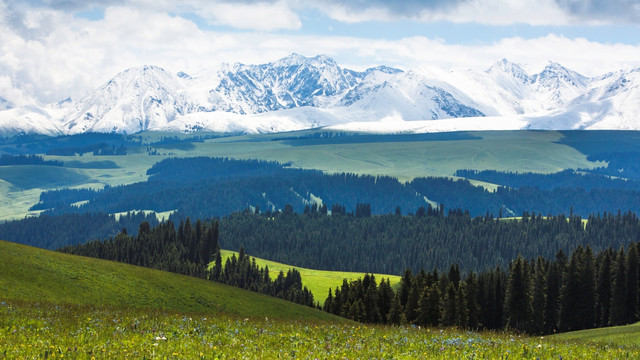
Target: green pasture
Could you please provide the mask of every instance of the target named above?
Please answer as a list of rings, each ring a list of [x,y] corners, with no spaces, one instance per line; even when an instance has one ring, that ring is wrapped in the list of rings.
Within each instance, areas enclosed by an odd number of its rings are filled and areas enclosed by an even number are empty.
[[[51,303],[135,308],[149,308],[159,310],[187,312],[234,314],[240,316],[249,316],[296,319],[308,319],[340,321],[342,319],[321,311],[264,295],[197,278],[120,263],[66,254],[0,241],[0,299],[4,300]]]
[[[315,301],[323,304],[328,294],[329,289],[334,289],[342,285],[344,279],[351,281],[364,276],[364,273],[316,270],[298,267],[258,258],[256,258],[256,264],[260,267],[268,266],[270,278],[275,279],[282,270],[285,274],[292,268],[300,272],[302,283],[312,292]],[[398,285],[400,281],[400,276],[395,275],[377,274],[373,274],[378,283],[383,279],[388,278],[392,287],[395,289]],[[233,255],[239,256],[237,252],[226,250],[221,250],[222,262],[224,266],[225,261]]]
[[[594,168],[605,164],[587,161],[586,155],[575,149],[582,139],[573,134],[550,131],[497,131],[452,133],[447,136],[433,136],[433,140],[417,135],[348,135],[335,144],[329,139],[304,140],[317,129],[292,133],[230,136],[203,140],[197,140],[198,133],[190,135],[181,134],[149,133],[140,134],[146,142],[158,140],[164,136],[177,136],[182,139],[194,139],[193,142],[150,146],[163,155],[148,155],[146,146],[128,146],[126,156],[95,156],[88,154],[81,156],[43,156],[48,160],[59,160],[65,162],[65,167],[39,166],[0,166],[0,220],[21,218],[29,214],[28,208],[38,202],[39,193],[44,190],[68,187],[102,188],[106,185],[115,186],[148,180],[146,172],[153,164],[169,157],[188,157],[203,156],[269,160],[290,163],[292,167],[321,170],[330,173],[347,172],[361,174],[393,176],[404,182],[423,175],[451,177],[457,169],[495,170],[548,173],[570,168]],[[497,185],[475,181],[477,185],[493,191]],[[298,136],[303,140],[287,140]]]
[[[243,317],[225,314],[188,313],[159,310],[68,305],[54,305],[32,302],[0,301],[0,357],[10,359],[42,359],[46,358],[91,359],[348,359],[563,359],[636,359],[640,357],[640,348],[636,346],[600,345],[552,340],[548,337],[531,337],[501,332],[477,332],[452,329],[434,329],[411,326],[392,327],[310,320],[295,320],[266,317]]]
[[[604,344],[608,344],[620,346],[633,346],[640,347],[640,323],[637,323],[629,325],[609,327],[585,330],[557,334],[549,337],[556,341],[569,341],[577,343]]]

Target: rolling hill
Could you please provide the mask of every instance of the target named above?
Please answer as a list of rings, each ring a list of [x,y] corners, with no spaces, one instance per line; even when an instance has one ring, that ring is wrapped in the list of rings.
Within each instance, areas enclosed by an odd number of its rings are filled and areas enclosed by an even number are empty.
[[[300,272],[303,286],[305,286],[313,293],[315,301],[320,302],[322,305],[327,296],[329,289],[334,289],[342,285],[344,278],[349,281],[361,278],[366,274],[361,273],[317,270],[298,267],[259,258],[255,258],[258,266],[263,267],[268,266],[271,278],[275,279],[281,270],[286,274],[288,270],[293,268]],[[373,274],[378,282],[387,278],[390,280],[391,286],[395,289],[400,280],[400,276],[383,274]],[[236,251],[221,250],[221,254],[223,263],[229,258],[234,255],[238,255]]]
[[[171,311],[201,313],[222,313],[230,315],[274,318],[343,321],[342,319],[318,310],[221,284],[186,276],[108,261],[64,254],[16,244],[0,240],[0,300],[43,302],[58,304],[90,305],[123,308],[148,308]]]
[[[569,341],[577,343],[602,344],[611,344],[619,346],[640,346],[640,323],[627,325],[584,330],[564,333],[551,336],[550,338],[556,341]]]

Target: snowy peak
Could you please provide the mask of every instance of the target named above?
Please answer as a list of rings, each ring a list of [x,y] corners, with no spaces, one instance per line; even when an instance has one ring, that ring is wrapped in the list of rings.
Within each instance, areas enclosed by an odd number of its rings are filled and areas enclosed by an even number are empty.
[[[588,79],[582,75],[574,71],[568,69],[555,62],[550,62],[540,73],[533,76],[532,81],[533,89],[542,96],[542,100],[547,104],[547,109],[553,109],[561,107],[569,103],[570,101],[584,93],[589,83]]]
[[[295,53],[278,60],[262,64],[227,64],[191,74],[183,72],[171,73],[157,66],[141,66],[125,70],[81,99],[42,106],[33,105],[17,107],[0,97],[0,134],[29,133],[64,134],[94,131],[101,132],[133,133],[146,130],[189,131],[207,130],[223,132],[274,132],[299,130],[314,127],[369,123],[375,124],[351,129],[371,129],[379,126],[386,131],[407,131],[417,126],[424,131],[449,131],[471,129],[640,129],[640,69],[622,70],[592,78],[586,77],[555,62],[550,62],[538,74],[530,74],[520,65],[503,58],[485,71],[446,69],[424,66],[406,72],[382,65],[361,71],[346,69],[326,55],[307,57]]]
[[[357,85],[362,78],[363,74],[341,68],[333,59],[321,55],[309,58],[297,54],[293,54],[275,62],[258,65],[246,65],[237,63],[231,66],[225,64],[221,69],[219,76],[220,80],[218,86],[210,91],[212,105],[212,110],[228,111],[243,114],[252,114],[270,111],[295,108],[302,106],[329,106],[337,101],[333,99]]]
[[[497,62],[489,68],[486,72],[492,75],[497,76],[502,76],[508,78],[516,79],[523,83],[527,83],[531,81],[529,74],[519,65],[511,62],[504,58]]]
[[[176,77],[170,74],[163,69],[155,66],[143,66],[125,70],[81,100],[71,110],[65,117],[64,126],[70,133],[87,132],[87,131],[133,133],[154,128],[161,126],[174,119],[177,114],[182,113],[186,110],[187,104],[181,95],[181,87]]]
[[[532,82],[538,82],[550,84],[568,84],[574,87],[584,87],[588,85],[588,78],[574,71],[570,70],[555,62],[550,62],[540,73],[533,76]]]

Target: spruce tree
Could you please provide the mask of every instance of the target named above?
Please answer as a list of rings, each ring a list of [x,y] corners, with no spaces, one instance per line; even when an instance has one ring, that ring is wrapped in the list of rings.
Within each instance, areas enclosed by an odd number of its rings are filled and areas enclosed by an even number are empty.
[[[441,314],[441,296],[439,288],[436,284],[432,284],[431,286],[425,287],[421,295],[419,303],[419,314],[416,323],[423,326],[431,326],[433,327],[438,326]]]
[[[625,261],[626,280],[627,298],[627,323],[630,323],[638,321],[639,309],[638,299],[639,280],[638,275],[639,267],[638,250],[636,244],[631,244],[628,249]]]
[[[609,322],[612,292],[612,249],[607,249],[600,258],[598,269],[597,292],[597,307],[595,315],[597,316],[597,326],[607,326]]]
[[[399,296],[395,295],[393,298],[388,316],[388,323],[392,324],[393,325],[398,325],[401,323],[402,311],[402,305],[401,307]]]
[[[546,297],[545,286],[546,281],[545,277],[546,273],[546,267],[545,260],[539,256],[536,261],[533,289],[533,297],[532,301],[533,313],[531,332],[536,334],[540,334],[544,332],[545,322]]]
[[[505,298],[505,311],[507,318],[507,327],[520,331],[525,331],[529,329],[532,315],[532,310],[531,281],[529,273],[529,266],[526,260],[519,255],[513,262],[510,268]]]
[[[550,263],[546,278],[546,304],[544,314],[544,333],[553,333],[557,331],[559,322],[560,312],[560,299],[563,276],[564,254],[560,251],[556,256],[556,261]]]
[[[621,248],[616,257],[614,264],[612,275],[612,292],[610,312],[609,325],[620,325],[625,323],[627,319],[627,294],[625,272],[625,259],[624,250]]]
[[[481,309],[478,302],[479,296],[478,292],[479,292],[478,280],[474,272],[470,272],[465,281],[465,298],[467,313],[467,327],[474,329],[480,328],[481,324]]]
[[[444,326],[451,326],[455,325],[457,317],[457,306],[458,304],[456,296],[457,294],[457,287],[452,282],[448,282],[446,292],[443,300],[442,309],[441,324]]]

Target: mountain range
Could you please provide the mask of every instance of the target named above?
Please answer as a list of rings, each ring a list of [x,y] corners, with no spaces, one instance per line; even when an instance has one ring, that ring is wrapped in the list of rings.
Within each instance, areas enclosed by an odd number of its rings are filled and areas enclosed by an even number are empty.
[[[640,130],[640,90],[640,68],[618,71],[595,77],[587,77],[551,61],[540,73],[530,74],[519,65],[502,59],[485,71],[461,70],[447,70],[431,67],[420,67],[406,71],[381,65],[358,72],[342,67],[329,57],[322,55],[309,57],[293,54],[274,62],[257,65],[227,64],[195,74],[173,73],[157,66],[144,66],[126,69],[79,100],[68,99],[56,104],[15,107],[0,96],[0,134],[6,136],[27,133],[36,133],[52,135],[92,132],[134,133],[146,130],[189,132],[203,130],[221,132],[256,133],[288,131],[319,127],[374,132],[425,132],[462,130],[567,129],[601,129]]]

